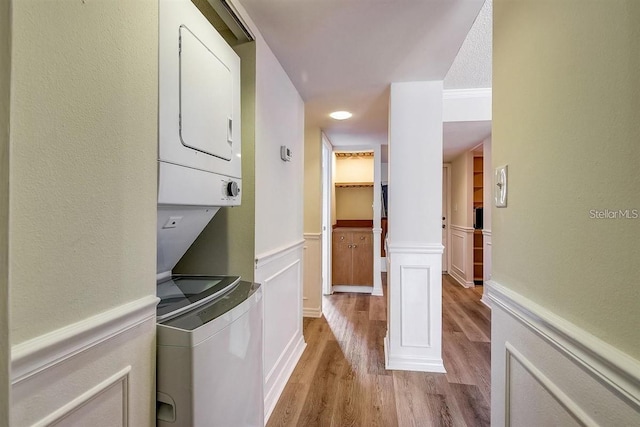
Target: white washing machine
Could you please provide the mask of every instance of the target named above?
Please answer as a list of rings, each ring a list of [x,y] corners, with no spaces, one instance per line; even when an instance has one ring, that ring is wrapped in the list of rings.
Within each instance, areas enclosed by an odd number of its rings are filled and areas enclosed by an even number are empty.
[[[262,369],[262,291],[259,285],[241,280],[237,277],[197,276],[177,276],[158,285],[158,294],[161,299],[158,311],[157,362],[159,374],[157,380],[157,427],[255,427],[264,425]]]

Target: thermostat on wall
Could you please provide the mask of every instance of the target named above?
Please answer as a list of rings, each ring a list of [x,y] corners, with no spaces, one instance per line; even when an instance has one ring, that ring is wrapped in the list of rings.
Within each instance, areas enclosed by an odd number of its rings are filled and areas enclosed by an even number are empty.
[[[292,156],[292,152],[291,151],[287,146],[283,145],[282,145],[280,150],[281,158],[284,161],[291,161]]]

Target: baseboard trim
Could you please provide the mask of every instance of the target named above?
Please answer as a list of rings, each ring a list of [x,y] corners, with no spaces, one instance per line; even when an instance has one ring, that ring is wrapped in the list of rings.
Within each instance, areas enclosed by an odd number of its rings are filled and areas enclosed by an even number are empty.
[[[456,273],[456,271],[452,268],[448,273],[450,277],[451,277],[460,285],[465,288],[471,288],[475,287],[475,283],[473,282],[466,282],[460,275]]]
[[[322,309],[319,307],[315,308],[304,308],[303,311],[303,317],[314,318],[318,318],[322,317]]]
[[[491,305],[490,300],[485,292],[480,299],[480,302],[490,309],[491,309]]]
[[[279,371],[270,390],[266,392],[264,401],[265,415],[265,425],[266,425],[286,385],[288,380],[305,350],[306,346],[302,334],[294,338],[288,347],[290,351],[285,351],[274,368],[269,374],[265,380],[265,384],[270,380],[277,367],[280,367]],[[285,361],[283,356],[288,355]]]
[[[159,300],[155,295],[150,295],[120,306],[65,327],[19,344],[12,347],[12,359],[11,363],[12,379],[12,384],[15,385],[46,369],[63,362],[78,354],[139,325],[150,320],[155,320],[156,312],[156,306]]]
[[[536,334],[574,363],[579,366],[593,378],[633,407],[636,411],[640,411],[640,362],[607,343],[592,335],[583,329],[569,322],[519,294],[493,281],[487,281],[484,285],[489,287],[489,300]]]
[[[373,290],[373,286],[366,286],[346,285],[332,285],[332,292],[338,292],[357,293],[372,294]]]
[[[429,359],[413,357],[390,357],[388,349],[389,347],[388,335],[384,340],[385,364],[385,368],[389,370],[398,370],[423,372],[440,373],[447,373],[442,359]]]

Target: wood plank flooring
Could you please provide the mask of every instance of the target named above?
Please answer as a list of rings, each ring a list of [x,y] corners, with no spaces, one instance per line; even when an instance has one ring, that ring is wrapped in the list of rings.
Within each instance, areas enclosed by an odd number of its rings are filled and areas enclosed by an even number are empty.
[[[383,339],[386,333],[386,298],[359,294],[339,293],[324,298],[324,317],[318,319],[304,318],[304,333],[307,347],[282,394],[268,422],[268,426],[378,426],[382,427],[407,426],[490,426],[490,310],[479,301],[483,288],[463,289],[448,276],[443,275],[443,356],[447,374],[435,374],[400,371],[389,371],[384,368]]]

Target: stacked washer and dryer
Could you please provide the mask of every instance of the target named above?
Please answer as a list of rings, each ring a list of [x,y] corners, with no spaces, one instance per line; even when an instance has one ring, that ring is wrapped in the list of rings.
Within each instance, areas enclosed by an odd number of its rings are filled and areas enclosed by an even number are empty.
[[[163,427],[260,426],[264,424],[262,357],[262,291],[259,285],[231,276],[174,275],[172,269],[221,207],[239,205],[241,200],[240,81],[240,59],[193,4],[190,0],[160,0],[159,33],[159,148],[158,183],[157,273],[159,302],[157,313],[157,425]]]

